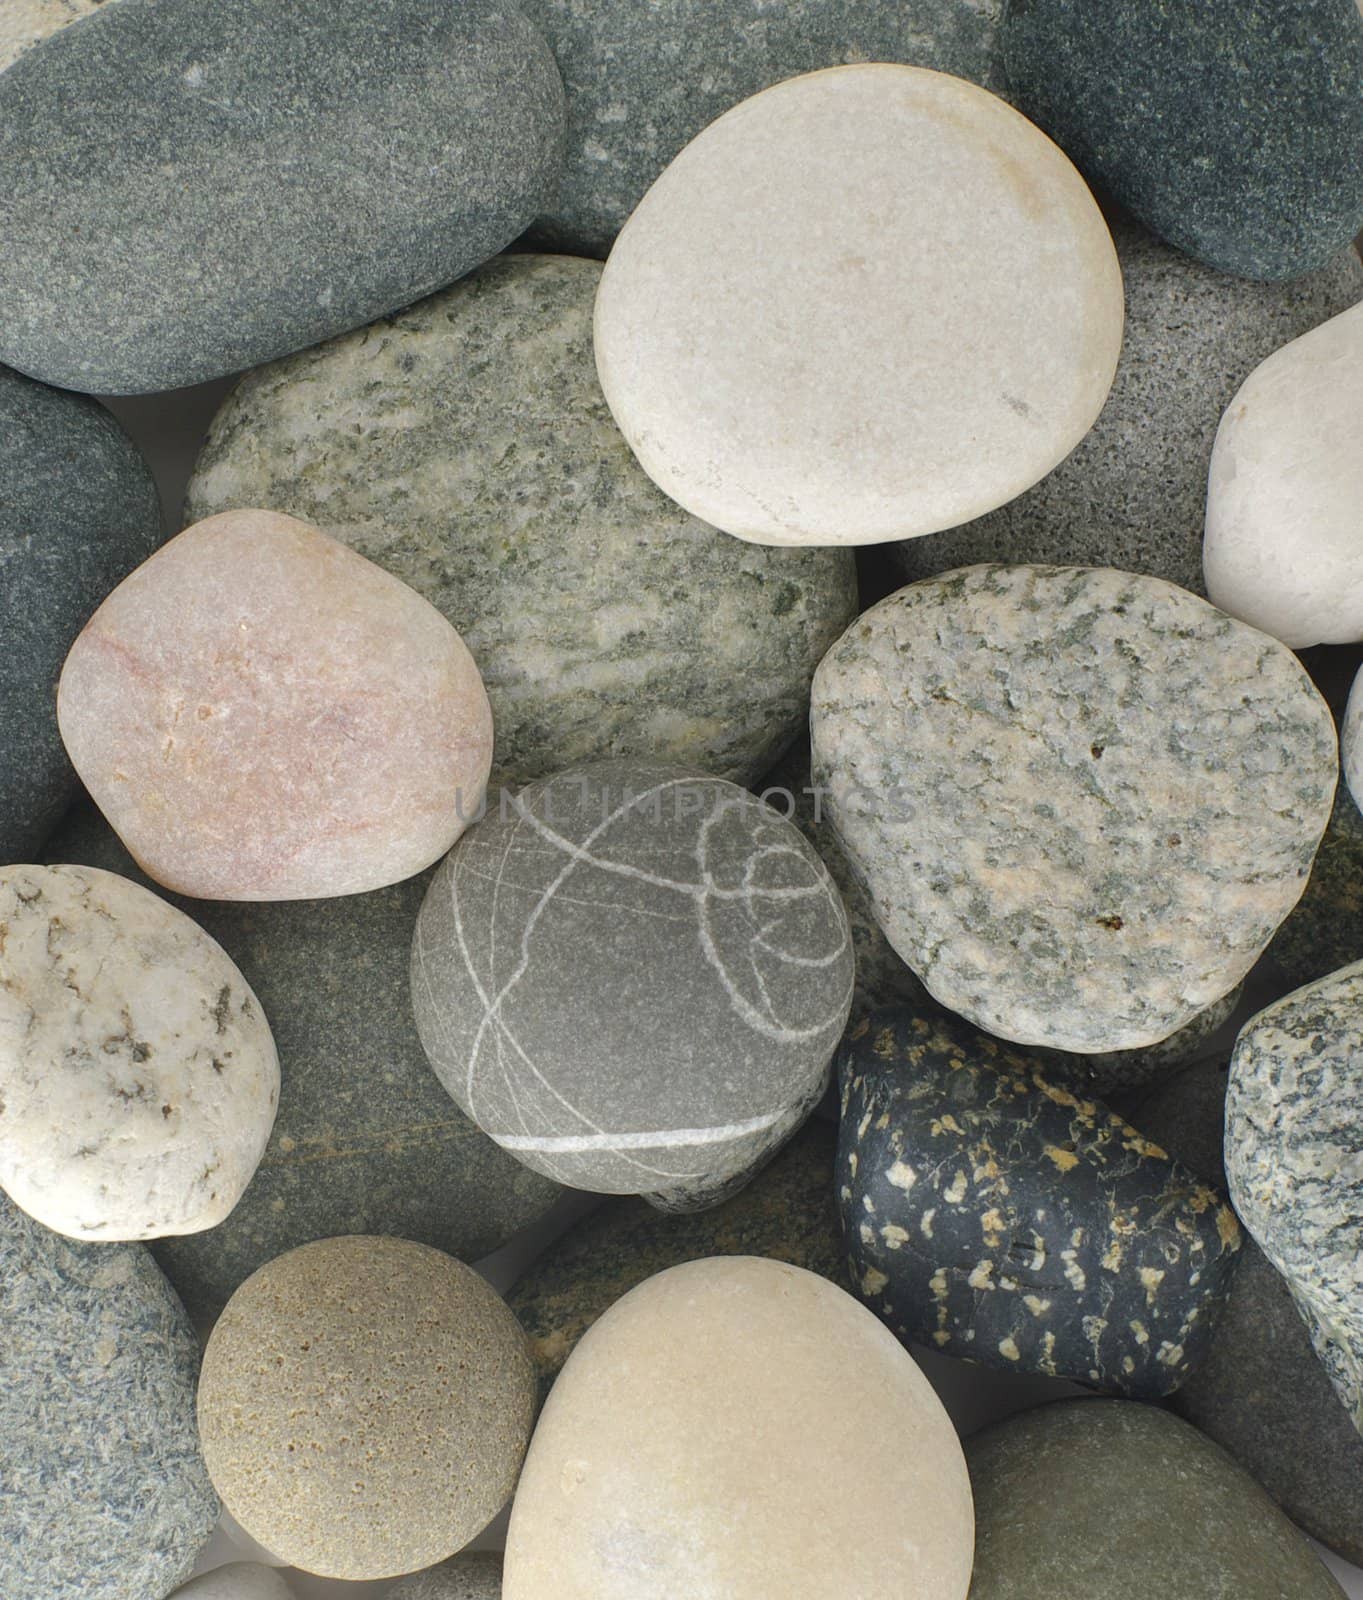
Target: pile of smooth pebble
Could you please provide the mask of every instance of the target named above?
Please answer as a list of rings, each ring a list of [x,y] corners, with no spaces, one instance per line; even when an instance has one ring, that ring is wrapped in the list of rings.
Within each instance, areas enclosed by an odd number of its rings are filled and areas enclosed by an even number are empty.
[[[1363,672],[1363,64],[1359,0],[706,0],[3,0],[0,49],[0,1595],[11,1600],[294,1600],[296,1577],[386,1581],[397,1600],[1335,1600],[1344,1593],[1304,1536],[1363,1563]],[[170,527],[139,451],[95,396],[152,395],[234,374]]]

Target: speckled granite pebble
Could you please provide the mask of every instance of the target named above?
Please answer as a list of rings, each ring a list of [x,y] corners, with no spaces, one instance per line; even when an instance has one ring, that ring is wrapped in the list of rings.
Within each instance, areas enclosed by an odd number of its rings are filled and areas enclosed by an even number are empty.
[[[86,620],[110,589],[154,550],[161,537],[161,508],[153,478],[136,449],[109,413],[93,401],[49,388],[0,367],[0,640],[0,861],[30,860],[40,849],[75,792],[75,781],[57,729],[55,691],[63,659]]]
[[[1276,933],[1268,951],[1287,978],[1289,987],[1300,987],[1363,958],[1363,818],[1346,784],[1340,783],[1331,816],[1302,897]]]
[[[437,1567],[402,1579],[388,1591],[385,1600],[501,1600],[503,1560],[500,1552],[474,1552],[460,1555]]]
[[[1240,1468],[1187,1424],[1155,1408],[1111,1400],[1069,1400],[1013,1416],[973,1437],[966,1448],[976,1505],[977,1545],[970,1600],[1038,1600],[1042,1596],[1081,1600],[1311,1600],[1344,1600],[1344,1593],[1299,1533]]]
[[[476,663],[455,630],[431,605],[396,578],[306,523],[266,510],[226,512],[184,530],[121,583],[94,614],[68,653],[58,686],[57,713],[63,741],[83,782],[146,873],[168,888],[203,898],[271,901],[355,894],[390,885],[425,869],[447,852],[483,799],[493,741],[491,713]]]
[[[390,0],[381,8],[356,0],[149,0],[122,0],[48,39],[0,76],[0,298],[6,306],[0,360],[60,386],[104,394],[159,391],[201,382],[316,343],[430,293],[493,256],[520,233],[553,193],[562,159],[563,88],[545,41],[510,0]]]
[[[819,658],[857,612],[856,576],[851,552],[774,550],[742,545],[685,513],[651,483],[620,436],[601,394],[592,354],[592,306],[602,270],[594,261],[517,254],[499,259],[453,288],[374,326],[248,375],[215,417],[188,491],[188,522],[234,508],[263,506],[312,521],[409,584],[444,613],[473,652],[490,696],[496,733],[494,782],[518,785],[580,762],[610,756],[670,760],[744,782],[761,773],[805,722],[810,680]]]
[[[1069,0],[1009,0],[1001,28],[1008,81],[1021,108],[1062,145],[1085,173],[1171,243],[1224,272],[1260,279],[1292,278],[1316,267],[1363,229],[1363,19],[1354,0],[1196,0],[1104,0],[1098,7]]]
[[[1097,422],[1071,454],[1035,486],[1005,506],[959,528],[891,547],[905,580],[915,580],[976,562],[992,560],[1109,565],[1164,578],[1198,594],[1204,592],[1202,552],[1208,470],[1219,421],[1241,381],[1275,350],[1363,299],[1363,264],[1353,249],[1342,250],[1320,269],[1286,286],[1232,279],[1156,239],[1137,223],[1118,215],[1111,223],[1124,280],[1126,307],[1123,347],[1111,392]]]
[[[275,1044],[259,1001],[223,949],[186,916],[137,884],[98,869],[65,865],[0,867],[0,1182],[13,1200],[45,1225],[68,1236],[104,1242],[200,1232],[222,1221],[241,1197],[266,1148],[278,1101],[280,1076]]]
[[[784,1263],[745,1257],[691,1261],[650,1278],[615,1304],[578,1345],[543,1409],[518,1488],[507,1537],[504,1600],[831,1600],[851,1596],[965,1600],[970,1578],[973,1522],[967,1473],[952,1423],[917,1364],[850,1296],[824,1279]]]
[[[1246,1235],[1227,1304],[1218,1322],[1204,1362],[1172,1398],[1173,1408],[1237,1460],[1306,1532],[1356,1564],[1363,1563],[1363,1443],[1316,1353],[1287,1283]],[[1228,1063],[1212,1060],[1195,1067],[1155,1089],[1128,1110],[1131,1120],[1209,1183],[1224,1183],[1223,1136]]]
[[[283,1574],[273,1568],[252,1562],[233,1562],[203,1574],[175,1592],[171,1600],[294,1600],[294,1593]]]
[[[741,1182],[795,1130],[819,1097],[852,1000],[853,958],[846,913],[825,867],[794,825],[733,784],[656,764],[620,761],[583,766],[526,788],[515,802],[475,823],[436,874],[418,920],[412,958],[412,995],[418,1029],[437,1074],[456,1101],[494,1140],[527,1165],[573,1187],[608,1193],[644,1193],[670,1209],[712,1204]]]
[[[279,1111],[266,1153],[244,1196],[224,1223],[204,1233],[158,1241],[154,1252],[197,1321],[209,1324],[239,1285],[260,1266],[298,1245],[341,1233],[384,1233],[409,1238],[465,1259],[478,1260],[545,1215],[562,1191],[496,1148],[454,1105],[429,1068],[412,1019],[408,995],[409,940],[429,878],[427,874],[381,891],[342,899],[254,905],[170,899],[218,940],[242,969],[271,1019],[283,1071]],[[89,803],[73,812],[53,842],[53,855],[145,880],[102,818]]]
[[[55,33],[96,11],[107,0],[8,0],[0,14],[0,70],[4,70],[25,53]]]
[[[534,238],[574,253],[602,256],[652,183],[689,141],[736,103],[784,79],[821,68],[866,61],[906,63],[948,72],[1001,92],[1003,75],[997,33],[1002,0],[855,0],[787,0],[775,7],[762,0],[652,0],[644,10],[633,0],[523,0],[523,8],[547,37],[563,76],[569,111],[565,166],[557,200],[535,224]]]
[[[833,1162],[834,1133],[824,1122],[811,1122],[738,1194],[713,1209],[690,1215],[663,1215],[640,1199],[611,1201],[575,1224],[533,1263],[508,1294],[508,1302],[527,1334],[542,1391],[546,1391],[587,1329],[619,1298],[651,1275],[683,1262],[714,1256],[743,1255],[783,1260],[848,1287],[834,1196]]]
[[[266,1265],[239,1289],[213,1330],[205,1352],[197,1409],[205,1459],[224,1504],[246,1532],[273,1553],[308,1572],[350,1580],[398,1576],[446,1559],[478,1535],[509,1497],[530,1435],[535,1386],[521,1331],[503,1302],[471,1268],[429,1247],[389,1238],[350,1236],[308,1244]]]
[[[1225,1026],[1241,1000],[1244,985],[1238,985],[1166,1039],[1150,1046],[1125,1051],[1080,1055],[1039,1048],[1034,1053],[1053,1075],[1063,1074],[1067,1081],[1083,1084],[1099,1097],[1138,1089],[1162,1080],[1205,1055],[1215,1035]]]
[[[1150,1399],[1172,1392],[1199,1363],[1228,1290],[1240,1233],[1228,1204],[1107,1108],[1054,1086],[1032,1062],[958,1021],[898,1008],[876,1013],[852,1029],[841,1055],[842,1115],[837,1162],[838,1196],[853,1282],[862,1299],[901,1337],[986,1365],[1071,1378],[1109,1391]]]
[[[1237,1212],[1270,1261],[1287,1278],[1308,1325],[1315,1347],[1355,1425],[1363,1432],[1363,1227],[1356,1201],[1357,1174],[1363,1152],[1363,965],[1358,963],[1291,994],[1259,1014],[1242,1030],[1232,1060],[1226,1111],[1226,1168]]]
[[[1089,191],[1062,152],[999,98],[957,77],[911,67],[869,63],[807,74],[766,89],[725,113],[674,159],[634,212],[610,252],[595,307],[595,354],[603,391],[622,432],[650,477],[689,511],[739,537],[772,545],[858,545],[927,535],[998,507],[1036,483],[1079,443],[1101,410],[1115,372],[1122,332],[1121,276],[1109,231]]]
[[[136,1600],[165,1595],[187,1576],[213,1531],[219,1508],[200,1454],[193,1407],[199,1348],[180,1303],[142,1245],[77,1245],[48,1232],[0,1194],[0,1436],[4,1441],[3,1491],[0,1495],[0,1594],[19,1600]]]
[[[861,616],[826,657],[815,676],[811,717],[814,780],[828,789],[832,823],[872,890],[885,934],[939,1002],[1003,1038],[1085,1053],[1132,1049],[1162,1041],[1239,983],[1301,893],[1334,796],[1335,732],[1328,708],[1288,649],[1163,581],[1101,569],[979,565],[905,588]]]

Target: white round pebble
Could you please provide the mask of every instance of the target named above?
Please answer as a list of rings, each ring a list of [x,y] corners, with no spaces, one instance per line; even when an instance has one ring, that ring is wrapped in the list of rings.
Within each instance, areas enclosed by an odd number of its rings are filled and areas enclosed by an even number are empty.
[[[284,1576],[270,1567],[251,1562],[234,1562],[200,1575],[175,1592],[171,1600],[294,1600],[294,1594]]]
[[[762,92],[728,112],[689,145],[650,190],[617,240],[597,295],[595,339],[599,377],[614,416],[649,476],[690,512],[739,537],[766,544],[860,544],[915,537],[965,522],[1014,498],[1059,464],[1091,427],[1113,382],[1123,323],[1122,280],[1110,233],[1089,191],[1062,151],[997,96],[950,75],[895,65],[861,65],[811,73]]]
[[[1363,305],[1358,305],[1276,351],[1249,376],[1224,414],[1216,439],[1209,477],[1204,562],[1208,596],[1224,610],[1295,647],[1363,640]]]
[[[114,874],[88,867],[19,865],[0,870],[0,1184],[16,1203],[45,1226],[73,1238],[103,1241],[148,1239],[212,1228],[228,1215],[256,1171],[273,1125],[281,1080],[273,1037],[256,997],[223,949],[186,916],[142,887]]]

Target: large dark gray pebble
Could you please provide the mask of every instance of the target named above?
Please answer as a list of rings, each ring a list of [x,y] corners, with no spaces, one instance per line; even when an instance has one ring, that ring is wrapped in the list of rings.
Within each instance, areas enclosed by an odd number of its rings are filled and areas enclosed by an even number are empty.
[[[76,792],[76,781],[60,740],[55,707],[56,681],[70,645],[106,594],[154,550],[161,537],[161,508],[152,476],[136,449],[112,417],[94,401],[52,389],[0,367],[0,685],[0,862],[32,859]]]
[[[545,41],[510,0],[385,0],[290,0],[120,0],[26,52],[0,79],[0,303],[0,359],[50,382],[94,392],[133,393],[185,386],[268,360],[356,327],[453,281],[512,241],[555,193],[565,120],[562,85]]]

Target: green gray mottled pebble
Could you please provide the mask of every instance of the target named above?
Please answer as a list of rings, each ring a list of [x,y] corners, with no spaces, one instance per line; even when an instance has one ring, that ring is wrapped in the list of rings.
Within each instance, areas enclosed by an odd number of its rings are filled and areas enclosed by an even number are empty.
[[[1302,897],[1277,932],[1268,952],[1294,987],[1306,985],[1363,958],[1363,819],[1346,785],[1341,782],[1330,819]]]
[[[386,1594],[385,1600],[501,1600],[503,1560],[501,1552],[475,1552],[461,1554],[438,1566],[399,1580]]]
[[[470,1123],[431,1073],[416,1033],[407,993],[408,944],[430,873],[389,888],[336,900],[227,904],[160,894],[203,926],[235,960],[269,1016],[280,1059],[281,1085],[278,1115],[263,1160],[241,1200],[222,1224],[200,1233],[157,1241],[155,1254],[197,1320],[210,1321],[251,1272],[296,1245],[340,1234],[381,1233],[407,1238],[475,1261],[548,1212],[561,1191],[505,1154]],[[51,844],[52,859],[103,867],[145,884],[146,880],[93,806],[76,809]]]
[[[1361,961],[1295,992],[1255,1016],[1242,1031],[1233,1054],[1226,1107],[1226,1168],[1235,1209],[1270,1261],[1286,1277],[1309,1328],[1314,1346],[1355,1426],[1363,1433],[1363,1223],[1358,1206],[1358,1174],[1363,1161],[1363,965]]]
[[[782,550],[752,545],[720,533],[676,507],[647,478],[614,425],[597,382],[592,347],[592,307],[601,269],[597,263],[561,257],[504,256],[450,290],[360,332],[250,374],[230,396],[214,422],[190,486],[186,516],[192,521],[227,509],[256,506],[292,514],[326,529],[411,585],[449,618],[475,655],[492,701],[496,734],[494,782],[521,783],[599,757],[646,756],[747,782],[771,764],[803,725],[814,666],[856,611],[856,568],[848,550]]]
[[[1002,93],[1004,81],[997,33],[1002,0],[780,0],[611,0],[524,0],[523,8],[548,39],[563,76],[569,109],[565,168],[557,200],[531,232],[540,242],[577,253],[603,256],[642,196],[688,142],[735,104],[783,80],[817,69],[870,61],[903,63],[949,72]]]
[[[1249,373],[1277,349],[1363,299],[1363,265],[1352,249],[1337,254],[1327,265],[1291,284],[1261,284],[1232,279],[1164,244],[1133,222],[1120,218],[1112,223],[1127,295],[1122,355],[1112,389],[1095,426],[1065,461],[1037,485],[1001,508],[957,529],[891,546],[904,580],[914,580],[983,560],[1109,565],[1162,577],[1196,593],[1203,593],[1202,549],[1208,472],[1215,435],[1223,413]]]
[[[78,1244],[45,1230],[0,1194],[0,1553],[0,1593],[8,1600],[149,1600],[166,1594],[186,1578],[212,1532],[220,1510],[200,1453],[194,1415],[200,1350],[184,1310],[144,1246]]]
[[[760,1256],[785,1261],[847,1286],[833,1185],[834,1132],[822,1123],[809,1123],[743,1191],[714,1209],[692,1214],[662,1214],[641,1199],[613,1200],[574,1225],[529,1268],[507,1297],[527,1334],[542,1393],[546,1391],[583,1334],[615,1301],[645,1279],[674,1265],[718,1255]]]
[[[1170,1076],[1206,1055],[1216,1034],[1226,1025],[1240,1001],[1244,985],[1238,985],[1164,1040],[1144,1048],[1085,1055],[1038,1049],[1035,1054],[1050,1067],[1060,1069],[1067,1081],[1083,1083],[1099,1095],[1139,1089]]]
[[[870,887],[885,936],[940,1003],[1001,1038],[1087,1054],[1142,1048],[1162,1041],[1239,984],[1301,893],[1334,797],[1337,741],[1328,708],[1289,649],[1164,581],[1105,569],[983,565],[906,587],[859,617],[820,664],[812,692],[813,773],[846,851]]]
[[[1125,1401],[1073,1399],[1022,1413],[983,1431],[966,1444],[976,1512],[976,1559],[969,1600],[1304,1600],[1343,1600],[1343,1592],[1303,1538],[1246,1473],[1194,1429],[1165,1411]]]

